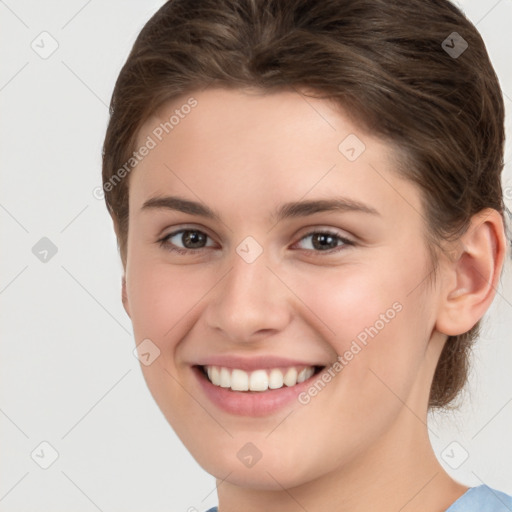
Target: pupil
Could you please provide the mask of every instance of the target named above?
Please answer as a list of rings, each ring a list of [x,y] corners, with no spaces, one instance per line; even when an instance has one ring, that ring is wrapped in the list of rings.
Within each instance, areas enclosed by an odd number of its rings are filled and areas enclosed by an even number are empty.
[[[326,249],[335,248],[337,245],[335,237],[329,234],[325,233],[314,234],[312,241],[313,241],[313,246],[317,249]]]
[[[313,235],[313,246],[317,249],[328,249],[337,247],[337,242],[335,238],[331,235],[326,233],[321,233]],[[191,244],[193,248],[201,247],[205,242],[205,235],[196,231],[185,231],[182,236],[182,242],[186,245]]]
[[[202,247],[201,243],[204,243],[205,239],[205,235],[201,233],[194,231],[185,231],[182,236],[182,241],[184,245],[191,244],[193,247],[190,248],[197,248],[196,246]]]

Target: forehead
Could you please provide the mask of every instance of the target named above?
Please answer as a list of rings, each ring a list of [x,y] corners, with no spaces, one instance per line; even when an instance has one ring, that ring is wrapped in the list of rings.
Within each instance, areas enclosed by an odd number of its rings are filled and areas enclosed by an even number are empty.
[[[233,204],[257,206],[260,213],[262,204],[270,205],[306,196],[325,197],[335,193],[366,202],[386,213],[391,211],[421,209],[418,190],[414,184],[405,181],[396,174],[395,148],[377,137],[362,131],[342,109],[331,102],[294,92],[263,93],[256,90],[211,89],[184,95],[163,105],[139,130],[136,147],[139,148],[149,141],[152,148],[137,165],[130,178],[130,203],[140,204],[150,196],[173,192],[195,199],[212,197]]]

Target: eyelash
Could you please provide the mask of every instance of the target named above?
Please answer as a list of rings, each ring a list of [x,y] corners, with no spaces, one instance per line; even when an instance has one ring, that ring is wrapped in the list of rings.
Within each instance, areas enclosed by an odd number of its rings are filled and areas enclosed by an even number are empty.
[[[194,232],[203,234],[209,238],[209,235],[197,229],[192,229],[189,228],[185,229],[181,229],[168,234],[156,241],[164,249],[184,255],[191,253],[199,253],[208,248],[209,247],[203,247],[195,249],[183,249],[168,241],[168,239],[181,233],[188,232]],[[344,243],[343,244],[334,248],[323,251],[311,249],[304,249],[305,251],[317,253],[330,254],[337,253],[347,246],[354,246],[355,242],[340,235],[328,229],[323,230],[316,230],[308,232],[300,238],[299,242],[310,236],[317,234],[329,235]]]

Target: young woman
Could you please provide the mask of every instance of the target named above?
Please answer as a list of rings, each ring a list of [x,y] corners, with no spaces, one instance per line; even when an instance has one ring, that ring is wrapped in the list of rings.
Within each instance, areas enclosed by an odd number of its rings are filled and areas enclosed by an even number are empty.
[[[465,384],[469,351],[478,334],[479,322],[493,301],[507,252],[501,184],[504,144],[504,107],[498,81],[479,33],[463,14],[446,0],[279,0],[173,0],[163,5],[142,30],[116,83],[104,148],[103,177],[106,202],[114,222],[124,269],[122,298],[133,325],[145,380],[164,415],[197,462],[217,479],[220,512],[365,511],[512,511],[512,497],[485,485],[472,488],[454,480],[439,464],[428,438],[427,411],[449,405]]]

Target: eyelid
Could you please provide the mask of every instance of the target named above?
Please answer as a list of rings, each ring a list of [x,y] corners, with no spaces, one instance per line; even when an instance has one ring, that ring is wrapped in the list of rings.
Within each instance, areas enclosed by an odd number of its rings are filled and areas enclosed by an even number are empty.
[[[324,233],[332,235],[351,242],[355,243],[357,241],[350,234],[345,231],[338,228],[323,226],[314,226],[310,228],[306,228],[307,230],[305,233],[301,234],[299,240],[306,236],[318,233]]]
[[[198,232],[204,234],[210,240],[214,241],[213,237],[209,233],[205,228],[201,228],[186,226],[182,226],[176,228],[171,231],[160,236],[156,241],[156,243],[169,250],[169,246],[173,246],[170,250],[183,253],[194,253],[198,254],[204,250],[213,247],[207,245],[207,246],[194,249],[183,248],[175,245],[168,241],[169,238],[173,237],[182,233],[188,231]]]
[[[158,235],[158,239],[164,239],[177,234],[183,231],[195,231],[200,232],[206,235],[213,240],[215,237],[211,233],[209,229],[204,226],[192,225],[184,224],[182,225],[173,226],[171,230],[167,231],[167,228],[163,230],[161,235]]]
[[[315,234],[324,234],[331,235],[343,243],[330,249],[323,250],[305,249],[299,249],[308,253],[312,253],[316,255],[337,253],[347,247],[356,246],[356,241],[350,236],[346,236],[335,228],[314,226],[309,228],[307,232],[300,235],[296,242],[290,247],[294,247],[304,239]],[[158,238],[157,243],[165,249],[182,254],[199,254],[212,246],[207,246],[194,249],[184,248],[175,245],[168,241],[168,239],[186,231],[195,231],[204,234],[209,239],[214,241],[214,238],[209,234],[207,229],[202,227],[200,228],[193,226],[179,226]]]
[[[340,232],[339,228],[328,227],[319,225],[315,225],[304,229],[309,229],[304,234],[300,235],[300,240],[306,236],[320,232],[334,235],[351,242],[355,243],[355,241],[350,234],[348,234],[342,230]],[[178,233],[181,231],[198,231],[208,235],[211,239],[215,238],[210,234],[209,229],[203,226],[191,225],[184,224],[182,225],[174,226],[172,230],[167,233],[163,230],[164,234],[160,235],[159,238],[165,238]]]
[[[330,254],[341,251],[343,247],[352,246],[356,245],[356,241],[333,228],[318,227],[314,227],[307,232],[301,235],[298,239],[293,245],[294,246],[301,242],[304,239],[312,235],[319,234],[327,234],[332,236],[336,238],[342,242],[342,244],[330,249],[323,251],[319,251],[303,249],[306,251],[318,254],[326,253],[324,254]]]

